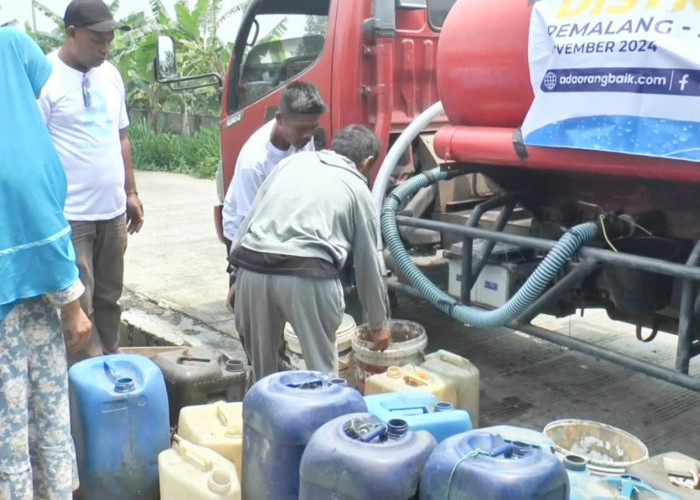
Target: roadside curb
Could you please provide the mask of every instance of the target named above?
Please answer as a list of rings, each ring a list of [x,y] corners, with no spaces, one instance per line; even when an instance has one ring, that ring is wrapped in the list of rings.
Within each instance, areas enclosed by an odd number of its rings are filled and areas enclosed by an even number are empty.
[[[207,345],[220,350],[231,358],[245,361],[246,357],[239,339],[213,328],[196,318],[176,310],[163,302],[156,302],[148,297],[125,287],[120,302],[122,309],[122,319],[121,342],[122,347],[150,346],[186,346]]]

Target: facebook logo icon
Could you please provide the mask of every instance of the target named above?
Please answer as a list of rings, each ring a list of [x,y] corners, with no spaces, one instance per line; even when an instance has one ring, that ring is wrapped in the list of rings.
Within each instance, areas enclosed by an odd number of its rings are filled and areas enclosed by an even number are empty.
[[[690,97],[700,97],[700,71],[686,68],[673,69],[673,74],[669,80],[669,86],[667,93],[671,95],[676,95]]]

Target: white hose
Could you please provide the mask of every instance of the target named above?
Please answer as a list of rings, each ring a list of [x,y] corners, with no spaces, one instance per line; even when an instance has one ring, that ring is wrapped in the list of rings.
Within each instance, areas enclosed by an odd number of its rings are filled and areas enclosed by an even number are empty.
[[[382,206],[388,184],[398,162],[405,150],[411,146],[413,140],[433,121],[444,114],[442,103],[438,101],[425,110],[415,119],[410,124],[398,137],[388,152],[378,172],[372,189],[372,193],[378,214],[381,213]],[[381,241],[381,236],[378,241]]]

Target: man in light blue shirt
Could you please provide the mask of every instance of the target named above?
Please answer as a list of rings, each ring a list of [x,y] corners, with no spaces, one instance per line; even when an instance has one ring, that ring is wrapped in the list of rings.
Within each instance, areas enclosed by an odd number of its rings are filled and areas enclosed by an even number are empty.
[[[4,116],[0,123],[0,499],[48,498],[59,500],[71,500],[74,483],[75,452],[70,431],[68,385],[63,330],[70,333],[69,348],[83,347],[90,334],[91,323],[80,307],[79,299],[84,289],[79,279],[70,227],[63,214],[67,178],[35,101],[51,72],[51,65],[35,42],[25,34],[13,28],[0,27],[0,108]]]

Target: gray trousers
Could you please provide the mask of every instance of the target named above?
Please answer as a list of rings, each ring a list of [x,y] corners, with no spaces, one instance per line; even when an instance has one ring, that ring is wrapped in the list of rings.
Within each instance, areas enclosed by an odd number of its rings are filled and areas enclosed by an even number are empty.
[[[284,322],[290,323],[299,339],[307,369],[337,374],[337,355],[335,343],[335,333],[343,318],[344,306],[343,289],[339,280],[318,280],[289,276],[262,274],[240,269],[237,276],[235,305],[234,309],[236,329],[244,340],[244,345],[252,365],[254,378],[258,380],[278,371],[278,353],[283,340]]]
[[[121,320],[121,309],[118,303],[122,293],[124,268],[124,256],[127,244],[126,218],[122,215],[114,219],[103,221],[71,221],[73,243],[76,250],[81,282],[85,287],[85,291],[80,300],[82,307],[94,324],[87,346],[79,352],[68,352],[69,365],[86,358],[116,352],[119,346],[119,336]]]

